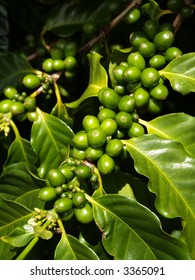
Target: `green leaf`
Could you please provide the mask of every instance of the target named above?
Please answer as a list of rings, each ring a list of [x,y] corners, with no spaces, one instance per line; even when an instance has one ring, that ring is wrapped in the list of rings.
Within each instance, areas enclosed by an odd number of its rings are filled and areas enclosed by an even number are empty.
[[[192,258],[195,258],[195,242],[194,238],[195,228],[195,191],[194,187],[195,183],[195,158],[188,154],[180,143],[169,139],[165,139],[155,135],[144,135],[144,136],[123,141],[135,162],[135,167],[137,172],[149,178],[149,182],[148,187],[150,191],[156,194],[156,208],[164,217],[169,218],[181,217],[184,222],[184,226],[183,237],[188,245],[191,252]]]
[[[148,122],[146,121],[140,120],[141,123],[147,127],[147,131],[151,134],[155,134],[164,138],[168,138],[179,142],[183,145],[187,152],[194,156],[195,156],[195,117],[189,115],[184,113],[171,113],[173,114],[169,114],[162,116],[158,117]]]
[[[192,53],[188,53],[183,55],[182,56],[177,58],[172,61],[163,69],[159,71],[160,75],[163,76],[169,80],[172,87],[175,91],[179,92],[184,95],[188,94],[191,92],[195,92],[195,54],[193,51]]]
[[[148,209],[135,201],[135,200],[125,196],[112,194],[110,195],[105,195],[98,198],[93,202],[94,217],[95,221],[103,236],[102,241],[105,248],[110,255],[114,256],[114,259],[123,260],[133,260],[178,259],[189,259],[190,257],[185,244],[180,241],[173,238],[162,231],[159,220],[155,214],[154,214]]]
[[[34,174],[38,173],[37,172],[36,169],[36,165],[35,165],[37,160],[36,155],[32,148],[31,143],[27,140],[23,138],[17,132],[15,140],[12,143],[9,148],[8,153],[7,159],[4,165],[4,167],[6,167],[15,163],[22,162],[24,162],[29,170],[30,171]]]
[[[12,53],[8,53],[6,54],[1,54],[0,57],[0,66],[1,64],[0,71],[0,92],[6,86],[11,86],[9,85],[16,86],[17,88],[18,82],[19,84],[21,78],[26,74],[30,72],[33,72],[33,69],[31,65],[23,58],[22,57]]]
[[[1,240],[15,247],[22,247],[26,245],[35,235],[33,227],[27,224],[24,225],[20,227],[16,227],[10,235],[1,237]]]
[[[4,169],[3,173],[1,174],[0,181],[0,194],[5,198],[11,200],[15,200],[17,199],[22,204],[24,203],[29,209],[33,209],[35,206],[38,207],[40,206],[38,199],[36,200],[33,194],[36,193],[37,197],[38,197],[37,193],[37,189],[45,186],[45,185],[44,181],[36,178],[31,175],[28,171],[24,163],[20,162],[22,163],[17,163],[10,165]],[[36,205],[34,204],[37,203]]]
[[[48,15],[46,19],[45,25],[42,31],[44,35],[47,31],[55,32],[54,33],[62,37],[65,37],[73,35],[76,32],[82,29],[83,24],[89,21],[93,21],[99,26],[103,26],[108,22],[109,18],[109,14],[106,8],[106,4],[104,1],[100,3],[96,1],[83,1],[75,4],[70,2],[66,2],[57,6],[53,9],[51,11]]]
[[[89,61],[90,71],[89,82],[88,86],[84,92],[79,99],[70,103],[66,103],[66,105],[67,107],[75,109],[78,108],[81,103],[86,99],[92,97],[97,97],[98,93],[98,92],[102,87],[106,87],[107,85],[108,79],[106,71],[100,63],[101,55],[97,54],[99,53],[92,52],[88,55]]]
[[[76,238],[70,235],[66,235],[65,233],[62,233],[61,239],[56,247],[54,258],[54,260],[98,260],[98,258],[94,251],[88,247],[79,242]]]
[[[72,138],[74,134],[72,130],[61,120],[56,117],[43,112],[39,109],[37,109],[38,118],[33,124],[31,132],[31,143],[34,150],[38,157],[39,161],[38,173],[41,178],[43,178],[47,175],[48,171],[53,168],[57,168],[67,155],[68,151],[68,145],[71,144]]]
[[[11,245],[4,243],[1,239],[2,236],[6,236],[10,234],[17,227],[19,227],[27,223],[27,220],[31,218],[32,214],[32,212],[25,207],[13,201],[7,200],[0,196],[0,258],[5,260],[10,259],[16,254],[12,251],[13,247]]]

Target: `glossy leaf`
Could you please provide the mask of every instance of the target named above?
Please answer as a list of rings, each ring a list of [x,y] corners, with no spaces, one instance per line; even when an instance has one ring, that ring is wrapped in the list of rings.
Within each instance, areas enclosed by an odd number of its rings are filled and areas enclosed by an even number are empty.
[[[190,257],[187,249],[184,243],[181,242],[164,233],[161,228],[159,220],[150,210],[138,203],[133,199],[119,195],[112,194],[110,195],[105,195],[98,198],[93,202],[94,219],[102,234],[102,241],[106,251],[116,259],[121,260],[133,260],[178,259],[189,259]]]
[[[32,214],[32,212],[25,207],[13,201],[7,200],[0,196],[0,259],[4,260],[11,259],[15,254],[16,253],[12,251],[13,247],[9,244],[4,243],[1,239],[2,236],[6,236],[10,234],[17,227],[24,226],[22,225],[26,224],[27,220],[31,218]]]
[[[74,134],[72,130],[61,120],[56,117],[43,112],[39,109],[37,109],[38,118],[33,124],[31,132],[31,143],[34,150],[38,157],[39,161],[38,173],[41,178],[43,178],[47,175],[48,171],[53,168],[57,168],[60,164],[65,158],[67,154],[68,150],[68,145],[71,144],[71,141]]]
[[[163,76],[169,80],[172,87],[175,91],[179,92],[184,95],[189,93],[191,92],[195,92],[195,54],[193,51],[192,53],[188,53],[183,55],[182,56],[177,58],[172,61],[163,69],[159,71],[160,75]]]
[[[0,92],[6,86],[11,86],[9,85],[16,86],[17,86],[21,78],[26,74],[30,72],[33,72],[33,69],[31,65],[23,58],[22,57],[12,53],[7,53],[5,54],[1,54],[0,57],[0,66],[1,64],[0,71]]]
[[[149,178],[149,182],[148,187],[150,191],[156,194],[156,208],[164,217],[169,218],[181,217],[185,221],[184,226],[183,237],[187,243],[191,251],[192,258],[195,258],[195,242],[194,238],[195,228],[195,191],[194,187],[195,183],[195,157],[190,156],[184,149],[180,143],[169,139],[165,139],[155,135],[144,135],[144,136],[124,141],[124,143],[127,147],[127,149],[134,160],[137,172]]]
[[[101,55],[97,54],[99,53],[92,52],[88,55],[89,58],[90,74],[89,78],[89,82],[88,86],[84,92],[79,99],[70,103],[66,103],[66,105],[67,107],[75,109],[78,108],[81,103],[88,98],[93,97],[97,97],[98,93],[98,92],[102,87],[106,87],[107,85],[108,79],[106,71],[100,63]]]
[[[66,235],[65,233],[62,233],[61,239],[56,247],[54,258],[56,260],[98,260],[98,258],[94,251],[88,247],[79,242],[76,238],[70,235]]]
[[[7,159],[4,165],[4,167],[6,167],[15,163],[24,162],[29,170],[34,174],[36,174],[36,165],[35,165],[37,160],[36,155],[32,148],[31,143],[27,140],[23,138],[17,133],[16,136],[15,140],[12,143],[9,148],[8,153]]]
[[[1,175],[0,180],[0,192],[3,197],[10,200],[15,200],[17,199],[22,205],[23,203],[32,210],[35,207],[39,207],[43,204],[39,202],[37,198],[36,200],[33,194],[38,197],[37,190],[37,189],[45,186],[45,182],[32,176],[28,171],[24,163],[16,163],[6,167]]]
[[[34,232],[33,227],[27,224],[20,227],[16,227],[12,233],[10,235],[1,237],[1,240],[4,242],[8,243],[13,246],[16,247],[22,247],[26,245],[27,245],[28,242],[35,236]]]
[[[146,126],[148,133],[153,134],[155,134],[164,138],[168,138],[179,142],[183,145],[187,152],[194,156],[195,156],[195,119],[194,117],[184,113],[171,113],[173,114],[169,114],[162,116],[158,117],[148,122],[141,120],[140,121],[142,124]]]
[[[56,34],[60,36],[65,37],[72,35],[76,32],[82,29],[83,24],[89,21],[95,21],[98,26],[104,25],[109,19],[109,14],[106,8],[106,3],[104,2],[98,3],[94,1],[89,2],[83,1],[75,4],[70,2],[65,2],[62,4],[57,6],[53,9],[51,11],[48,15],[46,19],[45,25],[42,32],[44,35],[48,31],[54,32]]]

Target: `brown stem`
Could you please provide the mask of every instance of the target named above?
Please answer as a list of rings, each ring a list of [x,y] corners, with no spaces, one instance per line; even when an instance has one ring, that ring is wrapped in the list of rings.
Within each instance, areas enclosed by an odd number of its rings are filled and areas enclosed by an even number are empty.
[[[174,34],[176,34],[178,31],[183,21],[183,17],[182,17],[181,13],[178,13],[173,23],[174,30]],[[185,5],[192,5],[193,1],[194,0],[184,0]]]
[[[79,54],[80,54],[87,51],[97,42],[105,38],[108,33],[120,22],[127,13],[127,12],[136,7],[142,4],[142,0],[133,0],[135,1],[131,1],[131,3],[116,17],[104,28],[100,31],[99,35],[93,38],[86,44],[80,49]]]

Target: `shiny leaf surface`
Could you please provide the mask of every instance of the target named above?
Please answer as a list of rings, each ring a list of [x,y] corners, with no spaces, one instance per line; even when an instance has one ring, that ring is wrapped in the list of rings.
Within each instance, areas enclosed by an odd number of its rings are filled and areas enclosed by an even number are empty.
[[[48,171],[59,166],[61,162],[65,159],[68,151],[68,146],[71,142],[73,135],[73,131],[62,121],[56,117],[43,112],[39,109],[37,109],[38,119],[34,123],[32,127],[31,136],[31,143],[34,150],[37,155],[40,164],[38,168],[38,173],[41,178],[43,178],[47,175]]]
[[[177,58],[172,61],[163,69],[159,71],[160,74],[169,80],[172,87],[175,91],[179,92],[184,95],[188,94],[191,92],[195,92],[195,53],[187,53]]]
[[[155,135],[144,135],[144,136],[125,141],[124,142],[135,163],[135,167],[139,173],[149,178],[149,182],[148,187],[150,191],[156,194],[156,208],[164,217],[169,218],[181,217],[185,221],[184,226],[183,237],[186,241],[191,251],[191,254],[194,259],[195,255],[195,244],[194,240],[195,226],[195,191],[194,187],[195,183],[195,158],[191,156],[186,152],[181,144],[175,141],[169,139],[165,139]]]
[[[162,116],[158,117],[148,122],[141,120],[140,122],[144,125],[146,126],[148,133],[153,134],[155,134],[164,138],[168,138],[179,142],[183,145],[187,152],[194,156],[195,156],[195,119],[194,117],[184,113],[171,113],[173,114],[169,114]]]
[[[149,260],[162,259],[186,259],[190,258],[187,248],[183,243],[169,236],[162,231],[161,226],[157,217],[150,210],[138,203],[133,199],[119,195],[104,195],[104,196],[97,198],[93,204],[94,214],[94,219],[102,234],[102,241],[105,248],[110,255],[114,256],[114,259],[123,260],[144,260],[151,259]]]
[[[54,259],[57,260],[97,260],[98,258],[94,251],[93,250],[79,242],[76,238],[70,235],[66,235],[65,233],[62,233],[62,235],[61,239],[58,244],[56,248],[55,253]]]
[[[90,72],[89,81],[88,87],[86,89],[79,99],[70,103],[66,103],[66,105],[67,107],[75,109],[78,108],[81,103],[86,99],[92,97],[97,97],[98,93],[99,90],[103,87],[107,86],[108,79],[106,71],[100,63],[101,55],[97,54],[99,53],[91,52],[88,57],[89,57]]]

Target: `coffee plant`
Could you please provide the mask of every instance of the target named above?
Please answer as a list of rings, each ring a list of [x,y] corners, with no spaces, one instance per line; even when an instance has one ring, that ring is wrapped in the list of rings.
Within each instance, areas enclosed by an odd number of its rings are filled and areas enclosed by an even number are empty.
[[[147,1],[135,0],[106,0],[102,1],[74,0],[65,1],[57,0],[12,0],[6,1],[0,0],[0,154],[0,259],[67,260],[195,260],[195,117],[194,108],[195,76],[194,3],[190,0]]]

